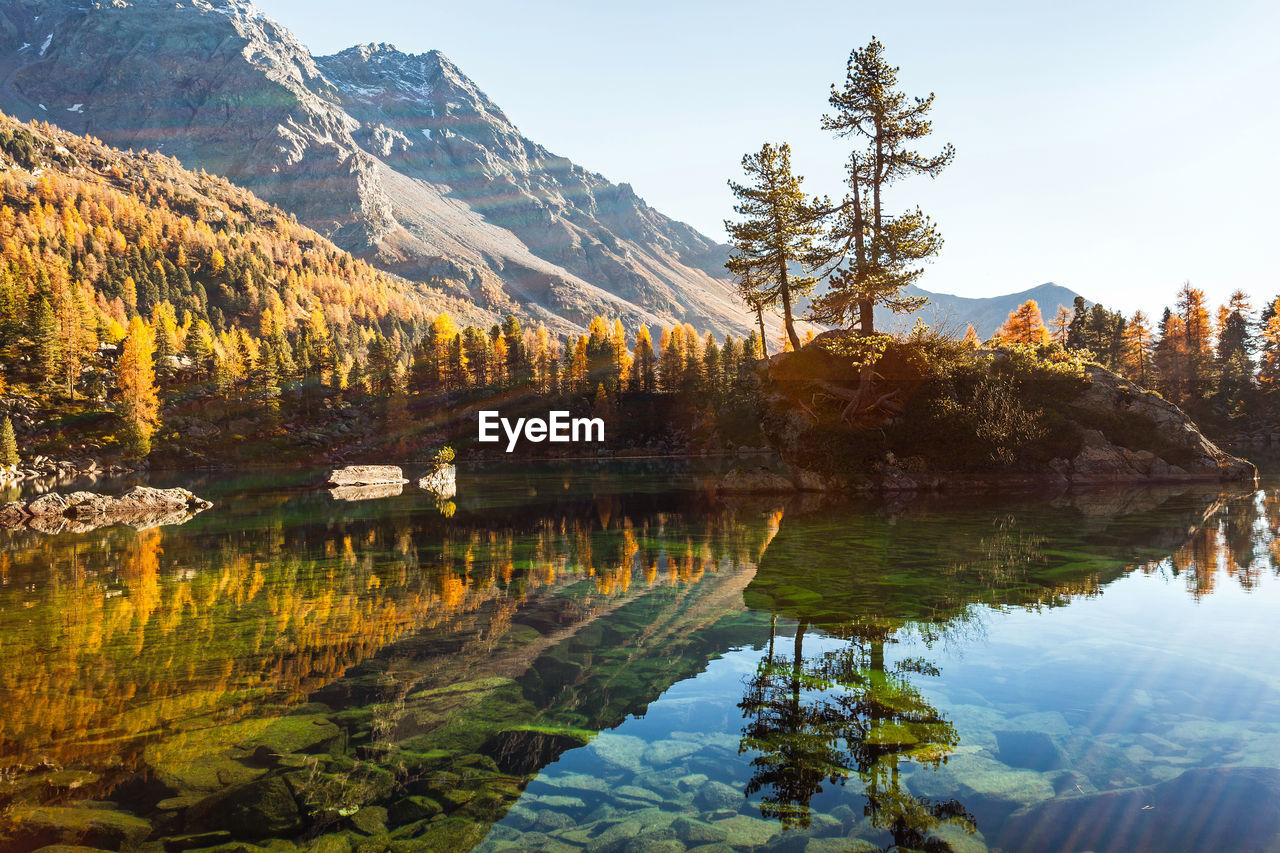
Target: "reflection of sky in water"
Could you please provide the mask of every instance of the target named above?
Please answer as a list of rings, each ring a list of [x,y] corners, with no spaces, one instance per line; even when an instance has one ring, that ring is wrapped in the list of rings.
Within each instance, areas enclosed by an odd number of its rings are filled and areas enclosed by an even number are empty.
[[[1274,630],[1280,585],[1266,572],[1252,589],[1220,582],[1212,595],[1195,598],[1182,578],[1161,571],[1129,574],[1108,584],[1099,597],[1075,599],[1069,606],[1041,610],[981,608],[958,632],[930,645],[908,637],[886,649],[887,665],[912,657],[927,657],[942,673],[912,682],[956,726],[961,742],[940,772],[905,762],[900,767],[905,788],[924,795],[958,795],[977,817],[988,842],[998,833],[1000,823],[1019,807],[1048,798],[1159,783],[1195,766],[1252,765],[1280,768],[1280,674],[1266,650]],[[577,815],[587,821],[602,804],[619,802],[616,790],[565,790],[588,776],[610,775],[624,766],[636,773],[627,780],[633,789],[653,784],[653,802],[634,799],[633,808],[680,808],[669,782],[689,775],[687,812],[706,817],[708,801],[697,803],[700,775],[738,790],[740,802],[725,805],[720,821],[731,811],[759,818],[759,797],[741,798],[744,781],[751,776],[751,750],[738,754],[744,716],[737,705],[765,650],[741,647],[710,663],[703,673],[672,686],[639,717],[631,717],[593,746],[569,751],[531,783],[520,805],[535,812],[556,805],[567,792],[584,801]],[[815,815],[846,816],[841,833],[886,841],[859,821],[865,801],[856,775],[843,786],[825,782],[809,804]],[[1044,733],[1063,757],[1047,761],[1039,755],[1016,754],[1009,731]],[[806,659],[840,649],[842,641],[812,633],[804,641]],[[790,651],[795,623],[778,623],[778,649]],[[494,831],[486,846],[495,844],[520,821],[517,812]],[[987,778],[1000,767],[1012,781]],[[678,759],[664,763],[663,751],[677,753]],[[853,827],[841,806],[853,809]],[[1001,760],[1025,765],[1008,770]]]

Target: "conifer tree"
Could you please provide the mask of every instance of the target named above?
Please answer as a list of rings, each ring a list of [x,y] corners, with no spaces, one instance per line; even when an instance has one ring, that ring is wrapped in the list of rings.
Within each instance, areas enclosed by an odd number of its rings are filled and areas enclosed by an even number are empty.
[[[917,310],[925,300],[902,292],[923,273],[922,265],[941,249],[942,239],[933,221],[918,208],[894,215],[886,208],[888,189],[903,178],[920,175],[935,177],[954,159],[954,148],[948,143],[935,155],[923,154],[913,146],[932,132],[930,113],[935,96],[909,98],[898,89],[898,69],[885,62],[883,44],[874,38],[863,48],[853,50],[848,59],[843,87],[832,86],[829,100],[834,112],[823,117],[822,126],[840,138],[850,138],[859,143],[850,154],[846,167],[848,193],[835,210],[828,240],[832,268],[829,290],[814,302],[814,318],[842,326],[856,326],[864,337],[875,334],[874,309],[878,304],[898,313]]]
[[[32,338],[34,346],[33,359],[35,369],[40,383],[52,384],[58,379],[61,354],[61,343],[54,311],[47,298],[41,297],[35,307],[32,326]]]
[[[995,334],[994,339],[999,343],[1014,344],[1042,345],[1049,342],[1049,333],[1044,324],[1038,304],[1035,300],[1028,300],[1020,306],[1012,311],[1006,321]]]
[[[1072,318],[1072,312],[1063,305],[1059,305],[1056,313],[1051,325],[1051,338],[1053,342],[1065,347],[1068,342],[1068,334]]]
[[[789,145],[766,143],[758,153],[745,155],[741,164],[749,180],[748,184],[728,182],[737,200],[734,210],[743,219],[738,222],[726,220],[732,251],[726,266],[734,277],[747,303],[757,311],[780,303],[787,336],[798,349],[800,342],[794,324],[793,307],[796,297],[811,293],[817,279],[802,272],[816,263],[815,242],[822,232],[819,211],[822,203],[809,200],[801,189],[802,177],[792,174]]]
[[[9,466],[17,466],[20,461],[18,447],[13,426],[10,418],[6,416],[0,426],[0,465]]]
[[[1088,308],[1085,299],[1081,296],[1076,296],[1073,301],[1073,311],[1071,320],[1068,327],[1066,339],[1066,346],[1071,349],[1086,349],[1086,338],[1088,327]]]
[[[646,325],[641,325],[637,333],[630,385],[632,391],[647,394],[653,394],[656,390],[656,369],[657,361],[653,348],[650,332]]]
[[[123,423],[122,443],[127,452],[135,458],[145,457],[150,451],[152,437],[159,422],[160,403],[156,387],[154,361],[155,343],[150,327],[136,315],[130,321],[128,333],[116,366],[116,382],[119,392],[118,412]]]
[[[1134,313],[1125,327],[1124,336],[1124,354],[1122,364],[1122,371],[1128,378],[1142,386],[1149,387],[1154,379],[1152,353],[1154,336],[1145,313],[1140,310]]]

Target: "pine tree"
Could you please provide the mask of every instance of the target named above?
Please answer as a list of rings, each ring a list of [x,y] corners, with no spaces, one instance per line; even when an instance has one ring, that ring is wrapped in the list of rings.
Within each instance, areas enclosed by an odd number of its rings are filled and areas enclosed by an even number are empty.
[[[1088,330],[1088,307],[1085,299],[1080,296],[1076,296],[1073,301],[1073,311],[1071,320],[1068,326],[1066,338],[1066,346],[1071,349],[1079,350],[1087,348],[1086,338]]]
[[[746,302],[757,310],[781,303],[785,332],[796,348],[801,344],[794,325],[793,306],[795,298],[810,293],[817,280],[812,276],[793,272],[808,269],[816,262],[815,241],[821,235],[820,203],[810,202],[801,189],[802,177],[791,174],[790,145],[766,143],[758,153],[745,155],[741,163],[750,183],[745,185],[730,180],[729,184],[737,200],[734,210],[743,220],[738,222],[726,220],[732,251],[726,266],[737,282]]]
[[[20,463],[17,441],[10,417],[6,416],[0,426],[0,465],[7,466],[16,466]]]
[[[934,223],[918,208],[892,216],[885,207],[887,189],[904,178],[921,175],[935,177],[954,159],[954,148],[947,143],[938,154],[925,155],[912,146],[932,133],[931,110],[935,95],[910,99],[898,89],[898,69],[885,62],[883,44],[874,38],[863,48],[854,50],[849,57],[843,87],[832,86],[829,100],[834,112],[823,117],[822,126],[840,138],[851,138],[861,144],[850,153],[846,168],[848,193],[836,209],[827,241],[834,267],[828,292],[815,301],[814,318],[842,326],[857,326],[863,336],[875,335],[874,310],[878,304],[898,313],[917,310],[925,300],[902,294],[923,272],[921,265],[939,252],[943,241]]]
[[[135,458],[145,457],[150,451],[152,437],[159,423],[160,403],[156,388],[154,360],[155,345],[150,327],[136,315],[130,321],[128,332],[116,368],[116,381],[120,399],[118,411],[123,423],[122,443],[127,452]]]

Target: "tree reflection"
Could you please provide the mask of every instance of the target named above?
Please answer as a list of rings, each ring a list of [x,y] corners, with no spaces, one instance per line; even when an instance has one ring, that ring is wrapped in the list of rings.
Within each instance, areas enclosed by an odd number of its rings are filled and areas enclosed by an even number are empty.
[[[961,512],[850,513],[847,509],[788,515],[763,557],[745,596],[748,604],[795,624],[789,652],[781,650],[775,633],[739,704],[744,720],[739,751],[753,756],[746,796],[758,797],[761,813],[791,829],[809,827],[814,800],[827,788],[856,780],[865,798],[864,818],[896,850],[950,851],[945,836],[978,831],[973,818],[959,801],[933,801],[910,793],[899,778],[907,766],[937,769],[960,744],[955,727],[918,686],[941,673],[926,657],[890,659],[885,650],[910,635],[925,649],[973,624],[976,606],[1054,608],[1080,596],[1096,596],[1105,584],[1131,570],[1165,564],[1187,577],[1192,594],[1205,595],[1223,570],[1246,588],[1257,582],[1256,544],[1272,535],[1258,531],[1260,506],[1280,516],[1275,499],[1196,497],[1165,493],[1148,501],[1114,505],[1114,496],[1078,497],[1074,506],[1046,507],[972,506]],[[821,650],[805,652],[806,641]]]
[[[874,828],[887,831],[898,849],[941,851],[951,848],[933,835],[943,824],[951,824],[968,833],[975,830],[972,816],[955,800],[936,802],[909,794],[899,782],[900,764],[905,760],[936,768],[960,741],[954,727],[910,682],[911,676],[939,674],[923,659],[908,659],[886,666],[884,648],[892,633],[868,632],[863,636],[849,638],[839,648],[807,658],[802,647],[810,624],[802,619],[796,626],[791,657],[775,653],[773,637],[740,705],[746,719],[739,751],[757,753],[750,763],[755,770],[745,789],[748,797],[763,793],[761,813],[778,820],[787,828],[809,827],[811,799],[827,784],[842,785],[856,775],[866,798],[865,814]]]

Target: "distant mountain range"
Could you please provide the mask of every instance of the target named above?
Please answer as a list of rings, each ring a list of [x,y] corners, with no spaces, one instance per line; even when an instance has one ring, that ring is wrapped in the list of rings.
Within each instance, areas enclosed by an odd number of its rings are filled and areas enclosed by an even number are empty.
[[[10,0],[0,4],[0,109],[23,120],[41,119],[114,145],[175,155],[185,166],[222,175],[286,210],[339,245],[385,269],[437,286],[496,315],[512,311],[561,329],[580,328],[595,314],[619,317],[627,324],[689,322],[701,329],[744,333],[753,326],[722,266],[728,248],[649,207],[626,183],[613,183],[524,137],[498,106],[440,52],[409,56],[386,44],[356,46],[333,56],[314,58],[294,36],[246,0]]]
[[[958,335],[963,335],[968,325],[973,325],[980,339],[986,340],[1002,325],[1012,311],[1028,300],[1035,300],[1039,306],[1046,324],[1051,322],[1060,305],[1072,308],[1074,300],[1079,294],[1065,287],[1049,282],[1024,291],[991,297],[973,298],[929,291],[912,286],[907,288],[908,294],[927,297],[930,301],[922,310],[910,315],[895,315],[878,311],[876,323],[887,330],[910,330],[918,317],[933,327],[952,330]]]

